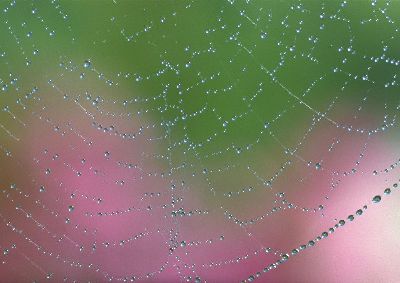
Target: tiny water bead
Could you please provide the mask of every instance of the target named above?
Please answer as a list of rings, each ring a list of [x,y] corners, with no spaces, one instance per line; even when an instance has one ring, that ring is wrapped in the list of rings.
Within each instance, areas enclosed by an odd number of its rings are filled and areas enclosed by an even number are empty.
[[[265,32],[263,30],[260,34],[260,38],[262,39],[266,39],[268,36],[269,35]]]
[[[85,68],[87,68],[91,67],[91,61],[89,60],[85,60],[83,64],[84,69]]]
[[[391,193],[391,189],[390,188],[386,188],[384,191],[385,196],[386,195],[389,195]]]
[[[288,254],[284,254],[283,256],[282,254],[282,260],[285,261],[289,259],[289,255]]]
[[[379,203],[381,200],[381,196],[379,195],[377,195],[373,197],[372,200],[373,203]]]

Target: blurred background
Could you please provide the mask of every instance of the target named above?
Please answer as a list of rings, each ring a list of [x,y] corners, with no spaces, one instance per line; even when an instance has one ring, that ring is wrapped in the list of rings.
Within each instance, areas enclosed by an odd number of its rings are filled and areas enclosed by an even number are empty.
[[[399,58],[399,1],[143,1],[114,0],[63,1],[0,1],[0,282],[129,282],[133,281],[164,282],[399,282],[398,193],[400,150],[398,78]]]

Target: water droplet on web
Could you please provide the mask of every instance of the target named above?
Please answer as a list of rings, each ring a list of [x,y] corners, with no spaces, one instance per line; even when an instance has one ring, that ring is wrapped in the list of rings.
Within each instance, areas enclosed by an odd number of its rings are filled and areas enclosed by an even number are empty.
[[[322,167],[320,163],[316,163],[315,166],[315,168],[316,170],[320,170],[321,168]]]
[[[268,36],[269,35],[265,32],[263,30],[260,34],[261,39],[266,39]]]
[[[74,206],[73,205],[69,205],[68,207],[68,211],[71,212],[74,210]]]
[[[375,195],[377,196],[374,196],[372,200],[374,204],[375,203],[379,203],[381,200],[381,196],[379,195]]]
[[[91,65],[91,61],[89,60],[85,60],[83,64],[84,69],[85,68],[89,68]]]

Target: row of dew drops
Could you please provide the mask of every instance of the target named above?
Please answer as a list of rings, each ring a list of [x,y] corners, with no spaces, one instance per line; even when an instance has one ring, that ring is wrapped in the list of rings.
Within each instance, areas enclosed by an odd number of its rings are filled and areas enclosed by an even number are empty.
[[[313,240],[308,241],[308,243],[300,245],[300,247],[292,249],[290,253],[283,254],[280,259],[264,268],[262,271],[265,273],[277,268],[280,265],[286,262],[289,258],[298,254],[303,251],[308,247],[313,247],[321,240],[328,237],[330,233],[331,234],[335,232],[335,230],[345,225],[346,221],[341,218],[334,226],[323,232]],[[355,217],[361,216],[368,207],[369,206],[365,205],[361,209],[356,210],[355,214],[350,214],[347,218],[348,223],[356,219]],[[260,271],[253,274],[255,275],[251,275],[246,279],[241,281],[242,283],[247,282],[251,282],[262,276]],[[382,196],[378,194],[371,199],[371,203],[376,204],[381,202]],[[392,193],[392,188],[385,188],[382,194],[387,196]],[[398,183],[395,183],[391,186],[395,189],[399,187]]]

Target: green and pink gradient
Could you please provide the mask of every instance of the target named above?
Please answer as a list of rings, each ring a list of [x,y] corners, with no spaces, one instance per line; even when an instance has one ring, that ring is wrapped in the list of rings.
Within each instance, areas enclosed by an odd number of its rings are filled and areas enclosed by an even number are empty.
[[[399,46],[397,21],[400,2],[385,2],[307,1],[274,2],[136,1],[7,1],[0,3],[0,105],[0,282],[183,282],[396,282],[400,281],[399,260],[398,221],[400,142],[398,119],[399,105],[397,78]]]

